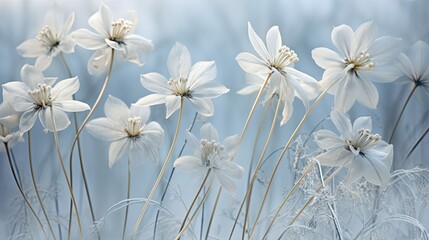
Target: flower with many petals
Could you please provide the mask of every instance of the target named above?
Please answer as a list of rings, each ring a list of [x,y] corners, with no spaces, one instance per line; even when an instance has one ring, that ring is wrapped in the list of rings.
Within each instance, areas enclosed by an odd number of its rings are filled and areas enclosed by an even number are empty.
[[[367,22],[359,26],[354,32],[348,25],[341,25],[334,28],[331,35],[332,41],[339,51],[339,53],[326,48],[317,48],[312,51],[312,56],[317,65],[325,70],[320,85],[324,90],[328,89],[328,93],[335,95],[334,100],[336,109],[342,112],[347,112],[352,106],[356,100],[360,103],[371,109],[375,109],[379,99],[379,95],[377,89],[373,83],[386,83],[391,82],[400,77],[401,73],[389,65],[401,52],[401,40],[393,37],[383,37],[377,38],[378,32],[376,25],[372,22]]]
[[[106,117],[94,119],[86,125],[87,130],[93,135],[99,139],[112,142],[109,149],[109,167],[112,167],[119,159],[127,158],[131,161],[138,161],[148,157],[158,164],[159,160],[158,149],[161,145],[164,131],[158,123],[153,121],[148,123],[150,115],[150,109],[146,107],[131,106],[129,109],[124,102],[117,98],[109,96],[104,106],[104,110]]]
[[[88,21],[89,25],[98,33],[94,33],[86,29],[79,29],[72,33],[72,35],[78,45],[89,50],[97,50],[91,57],[88,63],[88,70],[90,74],[98,74],[104,71],[107,67],[109,65],[112,54],[112,49],[122,53],[124,58],[125,59],[142,67],[143,64],[140,59],[140,55],[150,51],[153,49],[153,45],[151,41],[139,35],[133,34],[136,21],[135,19],[130,19],[120,18],[114,21],[112,10],[104,4],[101,4],[98,12],[92,15]]]
[[[70,53],[74,52],[74,48],[75,44],[74,41],[69,33],[74,21],[74,13],[71,13],[67,18],[65,22],[62,16],[55,12],[48,12],[45,17],[46,26],[39,32],[36,38],[27,40],[20,44],[17,48],[18,53],[24,57],[37,58],[35,65],[35,67],[43,71],[51,64],[53,58],[60,52]]]
[[[201,140],[198,140],[192,133],[188,132],[187,138],[191,148],[194,152],[193,156],[183,156],[178,158],[174,163],[174,167],[194,172],[198,175],[204,176],[210,168],[212,173],[217,178],[222,187],[230,193],[234,195],[236,194],[236,188],[232,179],[238,179],[242,177],[243,171],[242,167],[232,161],[239,144],[239,137],[236,135],[230,136],[224,139],[222,143],[219,142],[218,137],[218,132],[209,122],[201,126],[200,133]]]
[[[180,43],[176,43],[174,47],[170,51],[167,62],[168,68],[171,78],[168,80],[159,73],[150,73],[141,75],[141,84],[148,90],[155,92],[138,100],[136,104],[142,106],[148,106],[166,103],[166,119],[180,108],[180,100],[184,98],[188,99],[197,112],[203,116],[212,116],[214,112],[214,108],[211,99],[219,96],[228,92],[230,90],[222,85],[210,83],[216,76],[216,66],[214,61],[203,61],[195,63],[191,68],[191,57],[187,48]]]
[[[350,184],[364,177],[367,181],[380,186],[384,186],[388,183],[390,176],[390,170],[393,159],[393,146],[383,141],[379,135],[372,133],[372,123],[370,117],[359,117],[352,125],[350,120],[341,112],[334,110],[331,113],[331,120],[342,135],[338,136],[333,132],[328,130],[320,130],[315,133],[315,141],[320,148],[326,151],[315,157],[322,165],[329,166],[339,167],[343,166],[349,169],[347,184]]]
[[[309,101],[315,98],[319,90],[319,86],[316,80],[310,76],[293,68],[293,63],[299,60],[296,53],[288,47],[282,44],[282,39],[277,25],[270,28],[266,35],[266,46],[255,32],[249,22],[248,24],[248,33],[250,41],[255,50],[261,58],[259,58],[250,53],[244,52],[237,55],[236,59],[241,68],[246,72],[257,75],[265,80],[269,74],[272,73],[267,93],[267,97],[271,97],[274,93],[278,93],[284,103],[281,125],[285,124],[291,117],[293,110],[293,102],[296,95],[300,99],[308,110]]]
[[[41,72],[33,66],[28,65],[24,65],[21,70],[21,74],[22,82],[16,81],[7,83],[3,85],[3,94],[4,100],[10,104],[15,111],[22,112],[20,119],[19,127],[22,132],[26,132],[32,128],[38,116],[45,130],[54,131],[54,124],[51,113],[52,109],[57,131],[64,130],[70,123],[69,119],[65,112],[78,112],[91,109],[86,103],[74,100],[72,96],[78,91],[80,85],[78,77],[63,80],[52,86],[57,78],[45,78]]]
[[[0,106],[0,141],[3,143],[7,143],[9,148],[12,148],[17,142],[22,141],[22,132],[14,129],[18,126],[19,120],[19,114],[13,110],[9,103],[5,102],[3,102]],[[5,150],[4,144],[0,144],[0,152]]]

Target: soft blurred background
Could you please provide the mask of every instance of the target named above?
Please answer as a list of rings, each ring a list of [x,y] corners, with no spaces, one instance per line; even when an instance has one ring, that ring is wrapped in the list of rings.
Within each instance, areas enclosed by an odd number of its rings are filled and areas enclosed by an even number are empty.
[[[230,89],[229,93],[215,100],[215,116],[209,119],[197,119],[193,131],[197,136],[202,122],[210,121],[218,130],[222,139],[227,136],[240,133],[255,96],[240,96],[235,93],[245,86],[245,75],[234,59],[242,51],[255,53],[247,37],[247,22],[251,22],[258,35],[265,39],[266,32],[272,25],[278,25],[282,34],[283,42],[296,52],[300,60],[294,67],[320,80],[323,72],[311,59],[311,49],[323,46],[334,49],[330,36],[334,26],[346,24],[354,28],[366,21],[375,21],[379,28],[379,36],[388,35],[403,38],[405,50],[419,39],[429,43],[429,0],[356,0],[352,1],[330,0],[323,1],[309,0],[271,0],[267,1],[251,0],[145,0],[113,1],[103,1],[112,8],[116,17],[127,10],[137,10],[139,17],[136,33],[153,40],[156,50],[146,55],[146,65],[140,68],[128,62],[117,61],[114,66],[111,81],[106,93],[120,98],[129,104],[150,93],[140,85],[139,78],[140,73],[155,72],[168,76],[166,61],[169,50],[177,40],[189,48],[194,62],[204,60],[216,60],[218,74],[216,80]],[[0,84],[20,80],[20,69],[24,63],[34,64],[34,59],[25,59],[17,54],[16,47],[26,39],[34,38],[44,25],[44,14],[50,10],[57,10],[66,15],[75,11],[75,21],[73,29],[87,28],[92,31],[87,22],[88,18],[99,9],[100,0],[55,1],[35,0],[0,0]],[[107,161],[109,143],[96,139],[84,131],[82,135],[84,160],[96,215],[98,219],[114,204],[126,197],[127,162],[119,162],[110,170]],[[32,131],[33,154],[36,164],[36,175],[50,213],[54,216],[57,208],[62,218],[54,219],[65,226],[67,222],[69,197],[54,148],[52,133],[43,133],[39,122]],[[412,98],[399,125],[399,129],[393,142],[395,146],[395,160],[393,168],[429,167],[429,138],[425,139],[407,161],[403,160],[413,145],[429,125],[429,95],[425,99]],[[395,120],[412,85],[391,84],[377,85],[380,92],[380,101],[377,110],[372,111],[356,104],[349,114],[352,119],[362,115],[372,115],[376,132],[389,137]],[[7,163],[6,155],[3,151],[0,155],[0,239],[9,239],[23,221],[21,212],[23,204]],[[87,73],[86,64],[92,52],[76,46],[75,53],[66,55],[73,74],[79,76],[82,85],[76,97],[92,106],[106,75],[92,76]],[[242,199],[245,189],[246,176],[239,183],[237,200],[225,193],[221,197],[220,204],[211,233],[221,239],[225,239],[232,223],[227,213]],[[132,197],[147,197],[160,168],[148,160],[132,168]],[[166,120],[164,106],[152,107],[152,120],[158,121],[165,129],[165,138],[160,158],[164,159],[171,142],[178,114]],[[295,101],[295,111],[289,123],[276,131],[269,153],[284,145],[304,112],[302,103]],[[258,121],[263,109],[260,105],[235,160],[247,170]],[[176,171],[173,181],[176,189],[188,206],[200,182],[181,171]],[[24,187],[35,202],[28,165],[27,144],[23,143],[13,149]],[[91,223],[77,159],[74,160],[75,191],[87,234]],[[107,217],[102,233],[106,239],[119,239],[121,235],[124,210]],[[307,135],[317,123],[328,116],[334,99],[329,95],[306,122],[302,133]],[[282,192],[290,185],[287,181],[291,163],[286,158],[273,189],[269,204],[278,202]],[[184,141],[184,130],[190,126],[194,113],[189,106],[185,106],[185,114],[181,133],[173,158],[177,156]],[[68,77],[60,59],[56,58],[44,75],[63,79]],[[71,126],[59,135],[63,153],[67,160],[74,130]],[[167,205],[181,220],[185,211],[177,196],[170,194]],[[129,220],[129,232],[137,217],[142,205],[132,205]],[[150,227],[155,212],[153,207],[141,225]],[[161,191],[165,185],[163,181],[154,200],[159,201]],[[94,117],[104,116],[101,106],[95,113]],[[263,186],[256,190],[255,196],[263,194]],[[215,197],[213,193],[208,202],[208,206],[212,206]],[[268,118],[263,137],[267,134],[270,118]],[[273,164],[268,162],[265,167],[270,170]],[[83,120],[85,114],[79,114],[79,122]],[[423,225],[429,228],[429,222],[427,218]],[[166,180],[171,168],[171,164],[165,175]],[[150,236],[150,230],[141,236]],[[205,214],[209,217],[210,207]],[[258,148],[262,149],[263,139]],[[191,152],[185,148],[185,154]]]

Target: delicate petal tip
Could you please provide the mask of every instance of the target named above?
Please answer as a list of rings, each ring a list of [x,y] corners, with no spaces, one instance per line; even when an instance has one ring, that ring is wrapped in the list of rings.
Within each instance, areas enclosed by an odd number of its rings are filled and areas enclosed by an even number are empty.
[[[189,51],[185,46],[178,42],[177,41],[170,51],[168,57],[167,62],[168,70],[172,78],[176,79],[181,78],[187,79],[191,66],[191,56]]]

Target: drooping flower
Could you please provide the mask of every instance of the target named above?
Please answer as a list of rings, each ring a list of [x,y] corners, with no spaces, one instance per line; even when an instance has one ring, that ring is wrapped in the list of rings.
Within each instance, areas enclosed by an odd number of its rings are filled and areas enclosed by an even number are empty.
[[[404,83],[408,83],[412,82],[417,87],[416,94],[423,95],[418,97],[419,100],[420,98],[423,102],[427,102],[429,94],[429,47],[426,43],[422,41],[417,41],[411,48],[408,52],[408,56],[403,53],[400,54],[396,67],[404,74],[405,78],[398,78]]]
[[[18,53],[24,57],[36,58],[35,67],[43,71],[51,64],[53,58],[61,52],[68,53],[74,52],[75,43],[71,36],[69,33],[74,21],[74,13],[69,14],[65,22],[62,16],[56,12],[48,12],[45,17],[46,26],[39,32],[36,38],[27,40],[20,44],[17,48]]]
[[[250,23],[248,23],[248,33],[250,41],[255,50],[261,58],[259,58],[250,53],[244,52],[237,55],[236,59],[241,68],[246,72],[256,75],[265,80],[270,73],[273,73],[269,82],[269,87],[266,94],[270,97],[277,92],[284,102],[283,115],[281,125],[285,124],[291,117],[293,110],[293,102],[296,95],[300,99],[308,110],[309,101],[315,98],[319,90],[318,82],[312,77],[293,68],[294,62],[298,61],[298,57],[294,51],[282,44],[282,40],[278,26],[271,27],[267,33],[266,38],[266,46],[254,31]]]
[[[89,50],[97,50],[91,57],[88,63],[88,70],[90,74],[99,74],[106,70],[107,66],[109,65],[112,54],[112,48],[116,51],[121,52],[125,60],[129,61],[139,66],[143,65],[140,58],[142,54],[153,50],[153,45],[151,41],[139,35],[133,33],[136,21],[135,19],[130,19],[120,18],[114,21],[112,10],[104,4],[101,4],[99,10],[89,18],[88,23],[96,32],[96,34],[86,29],[79,29],[72,33],[72,35],[78,45]]]
[[[382,140],[380,136],[372,133],[372,123],[370,117],[359,117],[352,125],[350,120],[341,112],[334,110],[331,113],[331,120],[342,135],[338,136],[333,132],[328,130],[320,130],[315,133],[315,141],[320,148],[326,151],[315,157],[322,165],[338,167],[343,166],[349,169],[348,173],[347,184],[353,183],[363,177],[369,182],[376,185],[384,186],[388,183],[390,176],[390,170],[393,159],[393,145],[389,144]]]
[[[375,109],[379,99],[379,95],[377,89],[373,83],[385,83],[392,82],[402,74],[389,64],[396,59],[402,50],[401,45],[401,40],[393,37],[383,37],[377,38],[378,32],[376,25],[372,22],[367,22],[359,26],[354,32],[348,25],[341,25],[334,28],[331,35],[332,41],[339,51],[339,53],[326,48],[317,48],[312,51],[312,56],[317,65],[325,70],[320,85],[324,90],[328,89],[328,93],[335,95],[334,100],[336,109],[342,112],[347,112],[352,106],[356,100],[368,108]]]
[[[0,106],[0,142],[1,140],[0,148],[0,152],[5,150],[4,143],[7,143],[9,148],[11,148],[18,142],[22,141],[22,132],[17,129],[16,128],[19,122],[19,114],[13,110],[11,106],[7,102],[3,102]]]
[[[190,171],[199,175],[204,176],[210,168],[211,169],[211,173],[219,182],[223,188],[233,195],[236,193],[236,188],[232,180],[242,178],[243,168],[234,162],[232,161],[239,144],[239,137],[236,135],[230,136],[224,139],[222,143],[219,142],[218,137],[218,132],[209,122],[201,126],[200,133],[201,140],[198,140],[192,133],[188,132],[187,137],[190,147],[193,151],[193,155],[183,156],[175,160],[174,167]]]
[[[214,61],[203,61],[195,63],[191,68],[191,56],[187,48],[180,43],[176,43],[170,51],[167,62],[168,69],[171,76],[169,80],[158,73],[141,74],[141,84],[147,89],[155,93],[144,97],[138,100],[136,104],[142,106],[149,106],[166,103],[166,118],[170,117],[174,112],[180,108],[180,100],[184,98],[188,99],[197,112],[203,116],[212,116],[214,112],[213,104],[211,99],[226,93],[229,91],[224,85],[210,83],[216,76],[216,66]]]
[[[109,165],[110,169],[119,159],[127,158],[131,161],[139,161],[149,157],[155,164],[159,164],[159,157],[158,150],[162,142],[164,131],[158,123],[153,121],[148,123],[150,115],[150,108],[146,107],[132,106],[129,109],[124,102],[114,96],[109,96],[104,106],[104,110],[106,117],[99,118],[92,120],[86,125],[86,129],[94,136],[102,140],[112,142],[109,149]]]
[[[72,96],[78,91],[80,85],[78,77],[63,80],[52,86],[57,78],[45,78],[41,72],[33,66],[28,65],[24,65],[21,70],[21,76],[22,82],[16,81],[7,83],[3,85],[3,96],[5,101],[8,102],[15,111],[22,113],[19,124],[19,129],[23,132],[30,130],[33,126],[38,116],[45,130],[54,132],[54,126],[52,121],[51,108],[53,112],[57,131],[64,130],[70,123],[69,119],[65,112],[78,112],[91,109],[87,104],[79,101],[73,100]]]

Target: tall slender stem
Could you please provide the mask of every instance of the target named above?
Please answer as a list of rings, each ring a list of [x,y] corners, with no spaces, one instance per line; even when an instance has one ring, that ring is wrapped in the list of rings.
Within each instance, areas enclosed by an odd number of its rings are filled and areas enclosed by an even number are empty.
[[[176,129],[172,144],[168,153],[165,161],[160,172],[156,181],[146,201],[142,210],[141,211],[137,221],[134,227],[131,239],[132,240],[134,239],[137,232],[140,224],[143,218],[148,205],[152,198],[158,186],[165,171],[172,154],[173,151],[175,147],[180,128],[182,119],[183,111],[183,100],[184,102],[183,96],[180,100],[180,107],[178,120]]]
[[[244,240],[245,233],[246,233],[248,217],[249,213],[250,204],[252,193],[253,186],[256,179],[257,174],[259,171],[264,157],[269,145],[275,126],[281,103],[282,96],[280,94],[277,104],[274,116],[272,122],[270,130],[262,152],[259,159],[256,167],[255,168],[251,181],[248,186],[247,190],[249,193],[245,195],[247,195],[247,199],[245,215],[245,219],[243,227],[242,236],[242,240]],[[243,200],[246,201],[246,198]]]
[[[402,108],[397,120],[395,124],[391,135],[388,142],[389,142],[389,145],[392,142],[394,135],[397,129],[397,127],[402,116],[406,107],[408,104],[411,97],[414,93],[418,86],[419,85],[415,84],[414,85],[405,102],[403,107]]]
[[[78,210],[74,195],[71,186],[70,181],[67,174],[64,163],[63,161],[59,143],[58,133],[56,128],[56,124],[54,115],[53,106],[49,107],[51,115],[53,126],[55,143],[59,159],[64,176],[65,177],[68,188],[72,201],[73,206],[75,210],[78,226],[80,239],[82,239],[83,234],[82,227]],[[68,231],[70,237],[70,228]],[[71,220],[71,215],[70,218]]]
[[[191,211],[203,188],[204,187],[207,180],[210,174],[211,170],[211,168],[210,168],[205,175],[205,176],[196,194],[191,203],[191,204],[188,209],[187,213],[186,213],[181,225],[179,232],[182,230]]]
[[[130,199],[131,180],[131,172],[130,163],[130,159],[128,159],[128,166],[127,189],[127,195],[126,199]],[[125,239],[125,235],[126,231],[127,223],[129,209],[129,205],[128,204],[126,205],[125,214],[124,223],[122,237],[123,240]]]
[[[210,230],[211,228],[214,217],[215,212],[217,208],[218,201],[219,201],[222,190],[222,187],[220,187],[218,191],[218,192],[214,205],[210,218],[207,228],[206,234],[205,237],[206,240],[208,239]]]
[[[252,235],[255,229],[256,225],[258,221],[269,192],[271,186],[275,175],[282,159],[287,150],[306,120],[311,113],[324,97],[332,85],[325,89],[315,101],[309,109],[305,114],[298,125],[295,129],[282,151],[277,161],[269,180],[266,191],[265,191],[262,202],[259,209],[253,226],[251,231],[250,236]]]
[[[56,237],[51,224],[47,213],[42,200],[39,193],[36,181],[35,175],[32,158],[31,138],[30,131],[27,132],[28,148],[28,153],[29,163],[32,181],[35,190],[36,196],[37,198],[41,207],[43,213],[45,217],[50,231],[52,235],[54,240],[56,239]]]
[[[429,132],[429,126],[426,130],[413,146],[412,148],[407,155],[408,156],[404,159],[407,160],[414,151],[416,148],[422,141]]]
[[[4,144],[8,159],[11,171],[16,184],[18,188],[20,193],[24,199],[24,200],[29,207],[35,217],[43,232],[47,240],[48,238],[48,236],[44,229],[43,225],[40,219],[34,209],[30,203],[30,202],[26,196],[19,182],[18,178],[14,169],[12,159],[10,153],[9,147],[7,142],[4,142]]]

